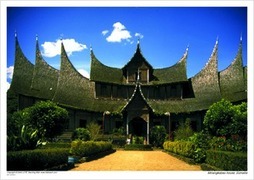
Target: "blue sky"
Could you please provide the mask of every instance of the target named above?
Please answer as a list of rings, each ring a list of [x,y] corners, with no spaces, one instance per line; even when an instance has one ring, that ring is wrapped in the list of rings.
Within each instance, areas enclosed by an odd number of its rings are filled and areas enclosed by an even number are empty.
[[[235,57],[237,53],[241,35],[243,44],[243,64],[247,65],[247,7],[8,7],[7,12],[7,79],[10,83],[14,62],[15,44],[14,35],[17,31],[18,40],[25,55],[33,64],[35,61],[35,50],[36,34],[38,37],[41,51],[45,60],[52,66],[58,69],[60,68],[60,50],[59,46],[61,37],[62,38],[70,59],[76,69],[83,74],[89,74],[90,70],[90,45],[92,48],[97,58],[104,64],[108,66],[121,68],[129,61],[135,52],[138,39],[140,39],[142,53],[149,63],[155,68],[160,68],[172,66],[179,61],[188,46],[187,73],[188,78],[192,77],[200,71],[206,64],[211,54],[217,38],[219,39],[218,69],[220,71],[228,67]]]

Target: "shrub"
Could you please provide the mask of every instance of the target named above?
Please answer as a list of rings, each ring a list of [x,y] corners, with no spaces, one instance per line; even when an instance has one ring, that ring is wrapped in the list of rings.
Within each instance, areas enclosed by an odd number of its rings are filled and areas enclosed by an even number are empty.
[[[242,139],[246,139],[247,135],[247,105],[244,101],[242,104],[238,105],[234,105],[229,101],[222,99],[222,100],[210,106],[204,118],[204,124],[205,128],[210,135],[219,137],[222,136],[226,137],[227,139],[231,137],[231,135],[240,134]]]
[[[149,151],[153,150],[151,145],[137,144],[129,144],[125,145],[124,151],[125,150],[134,150],[145,151]]]
[[[11,119],[11,124],[15,124],[15,126],[13,127],[8,126],[8,132],[9,132],[8,136],[17,136],[19,132],[16,130],[19,130],[23,125],[28,126],[34,129],[34,130],[38,130],[38,136],[43,139],[45,138],[46,139],[51,140],[58,135],[61,135],[65,128],[68,121],[68,111],[58,106],[54,103],[50,101],[41,101],[36,103],[36,104],[32,106],[16,112],[14,113]]]
[[[176,154],[177,154],[190,158],[194,158],[195,150],[196,152],[196,147],[194,143],[189,141],[173,141],[175,142],[170,141],[166,141],[165,143],[164,141],[163,148],[167,151],[172,152]]]
[[[186,140],[191,136],[195,133],[194,132],[191,127],[190,122],[190,120],[188,119],[186,119],[185,123],[180,123],[180,125],[176,130],[174,133],[175,137],[174,136],[175,140]]]
[[[149,139],[151,144],[156,147],[162,147],[167,135],[166,130],[164,126],[155,126],[151,129],[150,134],[150,139]]]
[[[7,151],[13,151],[29,149],[35,149],[39,144],[40,140],[38,136],[38,130],[36,130],[28,126],[23,125],[21,128],[20,132],[16,135],[12,134],[14,135],[7,136]]]
[[[194,152],[193,158],[194,158],[196,162],[201,163],[205,161],[206,155],[206,150],[210,148],[209,143],[209,139],[210,139],[209,135],[201,131],[202,132],[194,133],[194,135],[189,138],[189,141],[193,142],[195,144],[196,148]]]
[[[207,152],[206,163],[210,165],[214,166],[223,170],[234,171],[247,171],[247,153],[235,152],[218,151],[212,150],[208,150]]]
[[[53,167],[56,166],[67,163],[69,152],[69,148],[60,148],[58,149],[42,149],[30,150],[16,151],[12,151],[7,153],[7,169],[8,171],[13,170],[17,171],[32,170],[45,170]]]
[[[90,141],[74,140],[76,141],[72,141],[71,146],[70,153],[73,155],[81,157],[85,157],[89,156],[102,152],[110,150],[112,150],[112,144],[110,142],[98,141]]]
[[[92,141],[97,140],[98,136],[99,137],[101,130],[101,126],[98,124],[94,122],[90,122],[87,126],[87,128],[90,133],[90,138]]]
[[[52,149],[55,148],[53,149],[64,148],[71,148],[71,143],[67,142],[47,142],[46,144],[39,147],[38,149]]]
[[[89,141],[91,138],[89,130],[85,128],[76,128],[73,133],[72,136],[72,140],[80,139],[81,140],[85,141]]]
[[[132,144],[144,144],[144,138],[141,136],[133,136],[132,140]]]
[[[214,166],[212,166],[208,164],[202,163],[200,166],[203,171],[223,171],[223,170]]]
[[[234,140],[233,138],[227,139],[224,137],[214,137],[210,140],[209,144],[211,148],[211,149],[216,150],[225,151],[242,152],[246,152],[247,150],[247,142],[243,140]]]

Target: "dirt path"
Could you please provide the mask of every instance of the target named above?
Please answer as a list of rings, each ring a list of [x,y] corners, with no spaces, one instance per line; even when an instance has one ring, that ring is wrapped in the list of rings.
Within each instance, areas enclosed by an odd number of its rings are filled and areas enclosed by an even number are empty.
[[[121,170],[124,171],[129,170],[134,171],[138,170],[139,171],[155,171],[153,170],[162,171],[174,170],[185,171],[183,170],[192,171],[199,171],[201,170],[200,166],[196,165],[190,165],[164,152],[160,151],[121,151],[119,150],[114,153],[97,160],[92,161],[79,164],[76,164],[72,171],[106,171],[110,170],[115,171]]]

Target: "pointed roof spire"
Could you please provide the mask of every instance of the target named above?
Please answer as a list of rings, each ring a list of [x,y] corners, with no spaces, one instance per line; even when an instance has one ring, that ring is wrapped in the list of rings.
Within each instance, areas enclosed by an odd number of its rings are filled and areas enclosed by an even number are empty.
[[[17,38],[17,31],[15,29],[14,36],[15,34],[15,38]]]
[[[138,38],[137,45],[136,53],[139,52],[137,53],[141,53],[140,46],[140,38]]]
[[[185,57],[188,53],[189,47],[189,44],[188,44],[184,54]]]
[[[38,34],[36,34],[36,41],[38,41]]]
[[[92,46],[90,43],[90,54],[91,58],[95,57]]]
[[[217,36],[215,45],[213,49],[213,51],[211,55],[212,56],[217,52],[218,46],[218,36]]]

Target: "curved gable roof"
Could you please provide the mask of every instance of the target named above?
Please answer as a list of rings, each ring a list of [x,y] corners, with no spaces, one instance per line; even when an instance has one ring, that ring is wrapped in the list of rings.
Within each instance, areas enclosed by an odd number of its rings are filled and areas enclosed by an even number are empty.
[[[87,107],[86,99],[89,98],[93,97],[93,93],[90,87],[90,81],[86,78],[81,75],[74,67],[71,63],[65,51],[63,43],[61,45],[61,63],[60,72],[57,85],[57,89],[53,98],[53,101],[57,102],[61,104],[67,104],[70,106],[83,108]]]
[[[165,83],[170,83],[179,82],[188,81],[187,77],[186,68],[186,64],[187,54],[188,48],[187,48],[185,53],[181,59],[174,65],[170,67],[159,69],[154,69],[154,74],[153,72],[154,78],[155,79],[151,82],[154,83],[160,84]]]
[[[16,92],[20,93],[24,95],[30,95],[31,93],[31,88],[30,88],[33,75],[33,73],[34,65],[26,58],[21,49],[16,35],[15,36],[15,59],[13,76],[12,81],[10,88],[12,91],[13,89],[15,93]]]
[[[246,80],[244,76],[245,74],[245,69],[243,68],[242,59],[242,42],[241,40],[239,47],[238,52],[234,60],[230,65],[229,67],[219,73],[220,79],[220,85],[222,97],[231,101],[238,101],[245,98],[246,99],[247,98],[246,89],[247,91],[247,86],[245,86],[245,82]]]
[[[192,78],[191,79],[194,92],[196,98],[201,99],[206,99],[206,101],[215,102],[221,99],[219,84],[218,69],[218,61],[217,57],[218,53],[218,40],[217,40],[213,49],[213,51],[205,67],[196,75]]]
[[[32,81],[31,86],[31,88],[35,97],[46,99],[52,99],[55,93],[57,88],[57,84],[59,75],[59,70],[56,69],[50,66],[43,58],[39,49],[38,39],[36,42],[36,60],[34,68]]]
[[[90,76],[90,80],[99,82],[112,83],[122,84],[123,82],[122,70],[118,68],[115,68],[109,67],[101,63],[95,56],[93,52],[93,50],[91,50],[91,63]]]

